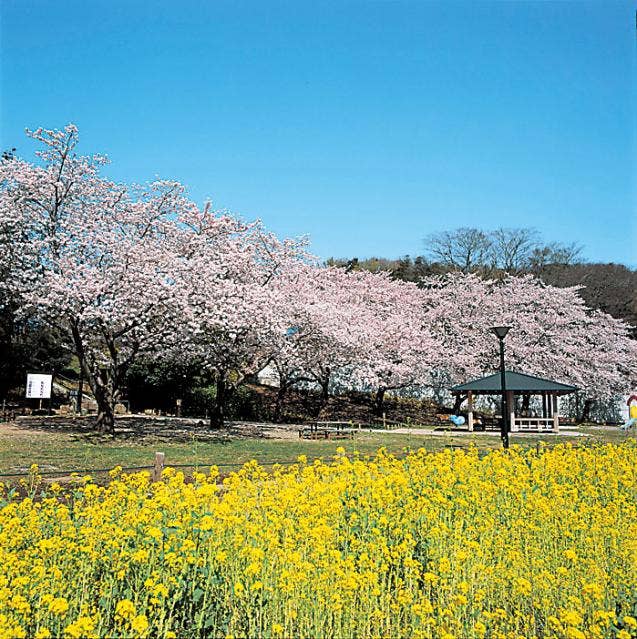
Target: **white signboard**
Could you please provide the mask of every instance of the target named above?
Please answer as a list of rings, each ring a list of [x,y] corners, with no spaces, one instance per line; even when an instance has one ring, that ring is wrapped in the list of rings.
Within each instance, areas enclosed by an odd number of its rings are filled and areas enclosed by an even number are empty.
[[[37,398],[42,399],[51,397],[52,375],[42,374],[28,374],[27,377],[26,398]]]

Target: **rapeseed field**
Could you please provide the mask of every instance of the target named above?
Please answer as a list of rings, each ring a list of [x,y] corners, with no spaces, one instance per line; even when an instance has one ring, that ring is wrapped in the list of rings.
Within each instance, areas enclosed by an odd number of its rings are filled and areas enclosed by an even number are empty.
[[[0,513],[0,637],[86,637],[286,637],[480,639],[572,639],[637,637],[637,445],[627,444],[578,447],[563,445],[538,450],[517,448],[482,455],[476,450],[416,451],[398,459],[381,450],[372,458],[346,455],[341,448],[330,461],[299,459],[296,465],[267,472],[254,461],[221,481],[215,468],[186,481],[183,474],[167,468],[161,482],[151,483],[148,473],[125,475],[115,468],[109,485],[100,486],[83,477],[72,487],[49,486],[45,492],[33,476],[31,496],[18,498],[5,488]]]

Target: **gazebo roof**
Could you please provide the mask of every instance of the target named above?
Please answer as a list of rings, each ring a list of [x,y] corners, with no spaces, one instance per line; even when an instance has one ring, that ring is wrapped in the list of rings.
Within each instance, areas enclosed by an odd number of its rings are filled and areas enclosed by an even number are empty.
[[[565,384],[551,380],[513,371],[505,371],[505,384],[508,391],[518,392],[537,393],[548,392],[554,394],[568,394],[577,391],[577,387]],[[497,394],[501,393],[501,376],[499,372],[498,373],[470,381],[466,383],[454,386],[451,390],[454,393],[460,393],[470,391],[476,394]]]

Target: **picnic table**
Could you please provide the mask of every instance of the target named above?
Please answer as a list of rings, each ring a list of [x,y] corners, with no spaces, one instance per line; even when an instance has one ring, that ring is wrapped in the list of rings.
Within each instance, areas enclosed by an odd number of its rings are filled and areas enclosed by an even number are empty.
[[[299,429],[299,438],[308,439],[349,439],[353,438],[354,432],[351,422],[335,421],[317,421],[306,427]]]

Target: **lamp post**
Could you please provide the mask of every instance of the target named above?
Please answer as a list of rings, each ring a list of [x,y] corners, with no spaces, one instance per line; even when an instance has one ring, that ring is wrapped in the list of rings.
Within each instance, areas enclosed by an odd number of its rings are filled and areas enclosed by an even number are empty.
[[[507,401],[506,379],[505,374],[504,349],[504,340],[510,329],[508,326],[497,326],[490,329],[499,338],[500,356],[500,369],[501,381],[502,405],[501,438],[505,449],[509,449],[509,419]]]

